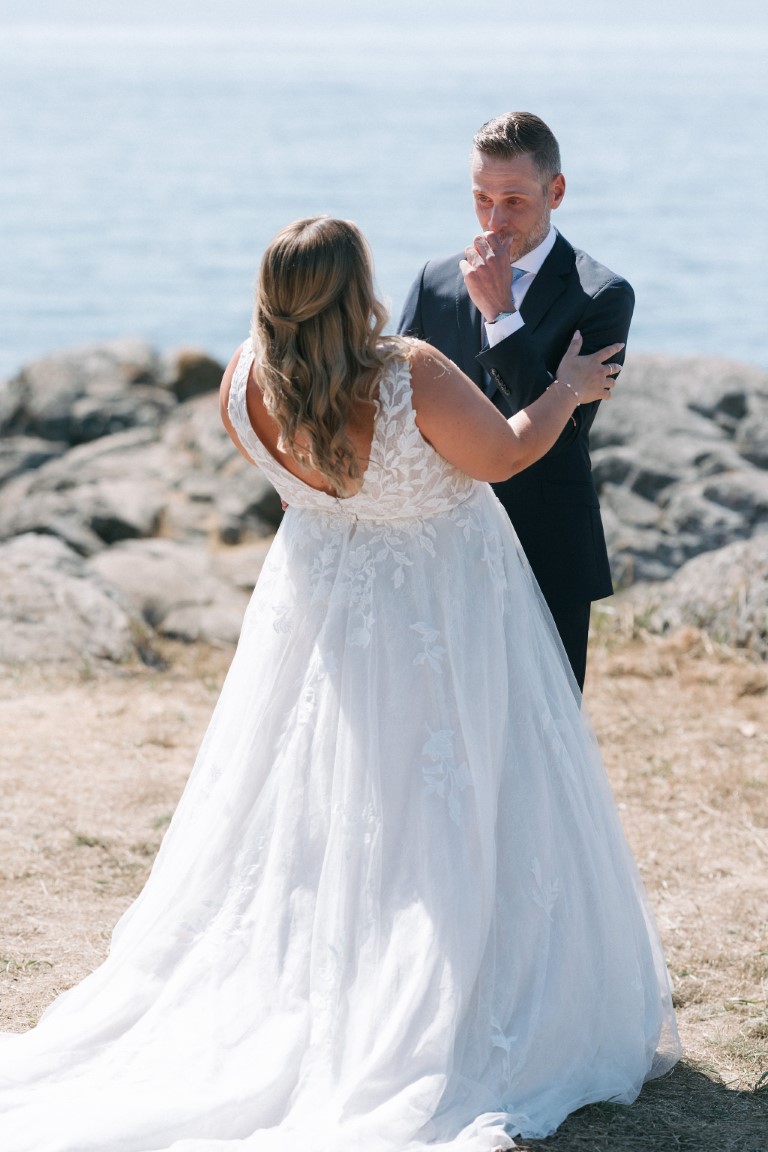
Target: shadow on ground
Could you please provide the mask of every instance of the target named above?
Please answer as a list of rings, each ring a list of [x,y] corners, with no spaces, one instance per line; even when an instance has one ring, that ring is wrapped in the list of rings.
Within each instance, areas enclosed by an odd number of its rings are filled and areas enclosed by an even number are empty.
[[[631,1106],[606,1103],[589,1106],[571,1115],[554,1135],[545,1140],[516,1141],[520,1152],[768,1152],[768,1086],[756,1091],[733,1090],[690,1063],[680,1063],[667,1077],[646,1085],[637,1101]]]

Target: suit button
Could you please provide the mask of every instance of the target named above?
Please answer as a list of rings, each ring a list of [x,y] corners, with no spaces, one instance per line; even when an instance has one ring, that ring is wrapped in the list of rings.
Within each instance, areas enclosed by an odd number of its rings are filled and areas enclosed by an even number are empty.
[[[510,392],[503,379],[503,378],[497,368],[491,368],[490,375],[500,390],[505,396],[509,396]]]

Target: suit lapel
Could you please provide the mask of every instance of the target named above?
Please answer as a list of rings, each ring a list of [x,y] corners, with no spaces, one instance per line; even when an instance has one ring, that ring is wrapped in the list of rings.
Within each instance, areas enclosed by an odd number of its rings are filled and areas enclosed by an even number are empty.
[[[531,332],[539,325],[559,296],[563,294],[577,257],[567,240],[558,233],[554,248],[540,268],[520,307],[520,313]]]
[[[533,281],[525,296],[520,309],[521,316],[529,330],[534,330],[558,298],[565,290],[568,277],[572,271],[575,263],[575,254],[570,244],[558,233],[556,242]]]

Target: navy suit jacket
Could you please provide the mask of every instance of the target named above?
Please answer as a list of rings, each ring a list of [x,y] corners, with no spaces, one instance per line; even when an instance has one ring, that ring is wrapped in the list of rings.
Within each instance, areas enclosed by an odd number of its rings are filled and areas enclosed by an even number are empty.
[[[626,342],[634,305],[634,294],[628,282],[569,244],[561,234],[527,292],[520,310],[525,326],[492,348],[487,347],[480,313],[469,298],[459,266],[463,253],[447,259],[428,262],[413,284],[403,310],[398,332],[425,340],[441,350],[484,390],[507,418],[536,400],[550,383],[576,329],[583,335],[583,355],[615,342]],[[509,515],[548,603],[563,607],[609,596],[613,592],[604,534],[589,456],[589,430],[600,404],[579,405],[558,440],[548,453],[525,471],[493,487]],[[623,363],[622,354],[610,357],[612,362]]]

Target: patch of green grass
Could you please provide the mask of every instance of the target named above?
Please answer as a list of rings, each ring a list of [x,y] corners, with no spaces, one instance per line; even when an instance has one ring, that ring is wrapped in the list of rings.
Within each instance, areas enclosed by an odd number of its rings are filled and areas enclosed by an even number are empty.
[[[0,956],[0,970],[6,974],[12,976],[16,973],[22,974],[41,967],[45,967],[52,968],[54,964],[50,961],[28,957],[20,959],[11,957]]]
[[[88,848],[97,847],[107,851],[110,851],[110,845],[101,838],[84,834],[77,833],[73,835],[75,846],[90,847]]]

